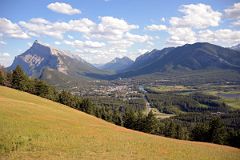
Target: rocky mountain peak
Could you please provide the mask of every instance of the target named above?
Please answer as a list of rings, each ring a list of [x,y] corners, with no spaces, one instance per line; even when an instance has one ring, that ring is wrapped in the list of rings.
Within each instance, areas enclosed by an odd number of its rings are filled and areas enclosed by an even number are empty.
[[[10,67],[8,67],[8,70],[12,70],[16,68],[17,65],[20,65],[23,69],[29,76],[38,77],[42,74],[43,70],[47,68],[50,69],[60,72],[64,74],[70,74],[74,75],[83,74],[90,72],[100,72],[99,70],[79,57],[79,56],[73,54],[67,51],[62,51],[60,50],[44,44],[40,43],[36,40],[35,40],[33,44],[28,50],[21,54],[15,57],[14,61]]]

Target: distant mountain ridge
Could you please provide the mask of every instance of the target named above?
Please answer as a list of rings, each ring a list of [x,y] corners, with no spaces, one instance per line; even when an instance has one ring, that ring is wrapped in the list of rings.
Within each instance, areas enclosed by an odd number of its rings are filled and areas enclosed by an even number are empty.
[[[80,57],[71,53],[66,51],[62,51],[58,49],[47,46],[42,44],[37,41],[35,41],[31,47],[26,51],[23,54],[16,56],[12,64],[8,69],[8,70],[12,70],[16,68],[17,65],[20,65],[23,69],[27,75],[32,76],[38,78],[47,70],[51,70],[68,76],[79,77],[85,76],[85,74],[92,73],[98,74],[107,73],[93,66],[89,63],[85,61]]]
[[[129,58],[125,56],[126,57],[119,58],[117,57],[111,61],[101,66],[100,65],[100,69],[102,69],[116,72],[125,71],[123,70],[127,68],[135,62]]]
[[[193,70],[216,69],[225,69],[240,70],[240,52],[230,49],[208,43],[196,43],[192,44],[187,44],[179,47],[173,48],[165,48],[161,50],[154,50],[138,57],[133,64],[129,67],[125,69],[125,71],[119,74],[115,75],[115,77],[130,77],[139,75],[155,73],[156,72],[164,72],[176,70]]]

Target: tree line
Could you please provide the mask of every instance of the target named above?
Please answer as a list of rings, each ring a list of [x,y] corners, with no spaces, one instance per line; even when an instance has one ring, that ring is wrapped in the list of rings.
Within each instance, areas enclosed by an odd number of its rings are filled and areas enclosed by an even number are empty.
[[[240,111],[237,112],[219,115],[208,114],[206,119],[206,113],[192,114],[189,113],[184,115],[180,115],[172,118],[161,120],[157,119],[153,113],[145,114],[143,113],[144,107],[140,108],[136,107],[130,107],[126,105],[119,105],[117,108],[113,105],[97,105],[92,102],[94,101],[87,98],[76,96],[65,90],[59,91],[46,83],[44,81],[28,77],[24,72],[20,66],[17,66],[15,70],[7,72],[2,68],[0,68],[0,85],[10,87],[18,90],[27,92],[68,106],[87,113],[121,126],[128,128],[152,134],[160,135],[179,139],[210,142],[229,145],[237,147],[240,147],[240,118]],[[209,104],[209,101],[206,101],[202,95],[195,95],[194,99],[198,98],[201,103]]]

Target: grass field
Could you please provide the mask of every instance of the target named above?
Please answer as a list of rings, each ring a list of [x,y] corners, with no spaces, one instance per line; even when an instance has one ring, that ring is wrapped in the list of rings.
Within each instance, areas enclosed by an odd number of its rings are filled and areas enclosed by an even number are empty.
[[[207,94],[213,95],[221,97],[221,100],[219,100],[225,103],[231,107],[233,109],[240,109],[240,92],[239,90],[235,91],[225,91],[219,90],[216,90],[212,91],[206,91]]]
[[[153,92],[159,93],[166,92],[173,92],[186,91],[190,90],[190,89],[184,86],[178,85],[174,86],[160,85],[162,86],[148,87],[147,88],[147,89]]]
[[[0,87],[0,159],[28,159],[55,159],[59,160],[64,159],[142,159],[183,160],[191,159],[198,160],[239,160],[240,156],[240,149],[207,143],[194,142],[184,141],[161,137],[130,130],[117,126],[60,104],[22,92],[4,87]]]

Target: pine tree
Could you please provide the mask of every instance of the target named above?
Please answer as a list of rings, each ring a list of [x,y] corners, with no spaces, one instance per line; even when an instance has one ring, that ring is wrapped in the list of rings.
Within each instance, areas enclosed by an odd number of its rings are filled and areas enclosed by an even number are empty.
[[[157,129],[157,124],[158,122],[152,111],[151,110],[146,118],[145,125],[144,124],[145,128],[144,131],[148,133],[155,133]]]
[[[12,72],[7,72],[6,78],[5,81],[5,86],[10,87],[12,87],[11,83],[12,85]]]
[[[135,129],[136,125],[136,122],[137,118],[135,114],[132,109],[128,109],[126,112],[124,119],[124,127],[132,129]]]
[[[5,75],[3,70],[4,69],[0,67],[0,85],[4,85],[5,83]]]
[[[43,81],[35,79],[34,81],[35,87],[35,94],[42,97],[46,97],[47,96],[49,92],[49,88]]]
[[[225,142],[227,133],[224,125],[220,118],[218,117],[219,118],[214,118],[209,124],[209,134],[210,142],[221,144],[225,144],[223,143]]]
[[[191,138],[192,136],[192,140],[199,141],[209,141],[209,136],[208,134],[209,130],[209,126],[207,124],[201,123],[197,123],[195,127],[193,128]]]
[[[71,103],[71,97],[72,95],[68,92],[63,90],[59,95],[59,100],[58,101],[63,104],[66,105],[71,106],[72,101]]]
[[[89,99],[87,98],[88,99],[83,99],[81,105],[81,109],[85,112],[89,114],[93,114],[94,112],[93,105]]]
[[[172,120],[170,123],[166,124],[165,129],[165,135],[168,137],[176,138],[177,133],[176,130],[176,125]]]
[[[12,83],[11,83],[13,88],[18,89],[24,91],[27,89],[26,86],[27,77],[21,67],[18,65],[14,71],[13,70],[12,77]]]

